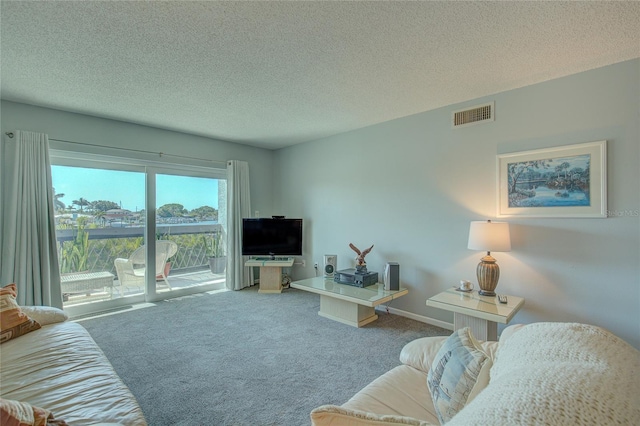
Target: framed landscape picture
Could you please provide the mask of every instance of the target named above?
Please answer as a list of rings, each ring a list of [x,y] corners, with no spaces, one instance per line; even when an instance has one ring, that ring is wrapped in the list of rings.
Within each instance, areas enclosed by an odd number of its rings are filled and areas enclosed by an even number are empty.
[[[498,155],[497,166],[498,205],[497,209],[498,217],[547,217],[602,218],[606,217],[606,140],[587,143]]]

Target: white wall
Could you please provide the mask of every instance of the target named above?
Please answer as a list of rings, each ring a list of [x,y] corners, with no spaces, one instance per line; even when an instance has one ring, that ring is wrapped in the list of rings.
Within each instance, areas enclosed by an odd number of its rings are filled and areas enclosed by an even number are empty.
[[[376,244],[367,261],[370,270],[382,272],[386,261],[399,261],[402,285],[410,289],[409,295],[393,302],[390,307],[437,321],[453,322],[451,313],[424,306],[426,299],[465,278],[475,281],[475,268],[483,253],[467,250],[469,221],[496,218],[496,154],[602,140],[608,140],[608,209],[619,216],[602,219],[510,219],[513,249],[508,253],[494,253],[502,270],[497,292],[525,297],[526,303],[513,322],[568,321],[592,323],[609,329],[640,349],[640,173],[640,133],[639,129],[640,93],[640,60],[635,60],[383,123],[348,133],[276,151],[275,162],[276,209],[289,216],[305,218],[305,269],[295,268],[294,278],[313,277],[313,262],[322,262],[322,254],[338,254],[338,269],[353,267],[355,254],[347,247],[350,242],[361,248]],[[451,111],[493,100],[496,104],[496,122],[452,130]]]
[[[178,162],[225,169],[227,160],[241,160],[249,162],[251,186],[252,209],[269,215],[272,208],[273,151],[216,140],[192,135],[90,116],[6,101],[2,101],[0,113],[2,133],[17,130],[29,130],[48,134],[50,139],[54,139],[98,145],[105,147],[126,148],[145,151],[158,152],[218,161],[217,163],[152,155],[146,155],[130,151],[126,151],[50,141],[51,148],[77,151],[134,158],[142,158],[160,161]]]

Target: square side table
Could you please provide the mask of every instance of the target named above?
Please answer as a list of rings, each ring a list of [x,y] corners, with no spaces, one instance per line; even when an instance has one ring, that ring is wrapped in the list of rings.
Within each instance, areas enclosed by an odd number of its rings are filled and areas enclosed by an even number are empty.
[[[477,291],[465,293],[451,288],[428,299],[425,305],[449,311],[454,312],[454,330],[469,326],[473,334],[478,340],[498,340],[497,323],[507,324],[524,304],[524,299],[516,296],[507,296],[508,304],[500,304],[496,296],[480,296]]]

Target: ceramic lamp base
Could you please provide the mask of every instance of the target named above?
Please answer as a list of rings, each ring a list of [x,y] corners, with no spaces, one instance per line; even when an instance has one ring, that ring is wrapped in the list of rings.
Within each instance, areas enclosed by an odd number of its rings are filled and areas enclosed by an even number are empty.
[[[483,257],[477,267],[477,277],[479,288],[480,286],[479,294],[485,296],[495,296],[496,294],[494,290],[497,287],[500,271],[495,259],[488,254]]]

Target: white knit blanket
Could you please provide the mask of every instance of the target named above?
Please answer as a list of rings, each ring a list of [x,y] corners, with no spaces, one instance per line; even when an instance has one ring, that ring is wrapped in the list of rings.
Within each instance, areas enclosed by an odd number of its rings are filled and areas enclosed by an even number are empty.
[[[616,336],[598,327],[581,324],[563,323],[534,323],[526,326],[514,334],[501,345],[490,373],[490,383],[477,397],[451,420],[447,425],[509,425],[590,425],[640,425],[640,352]]]

